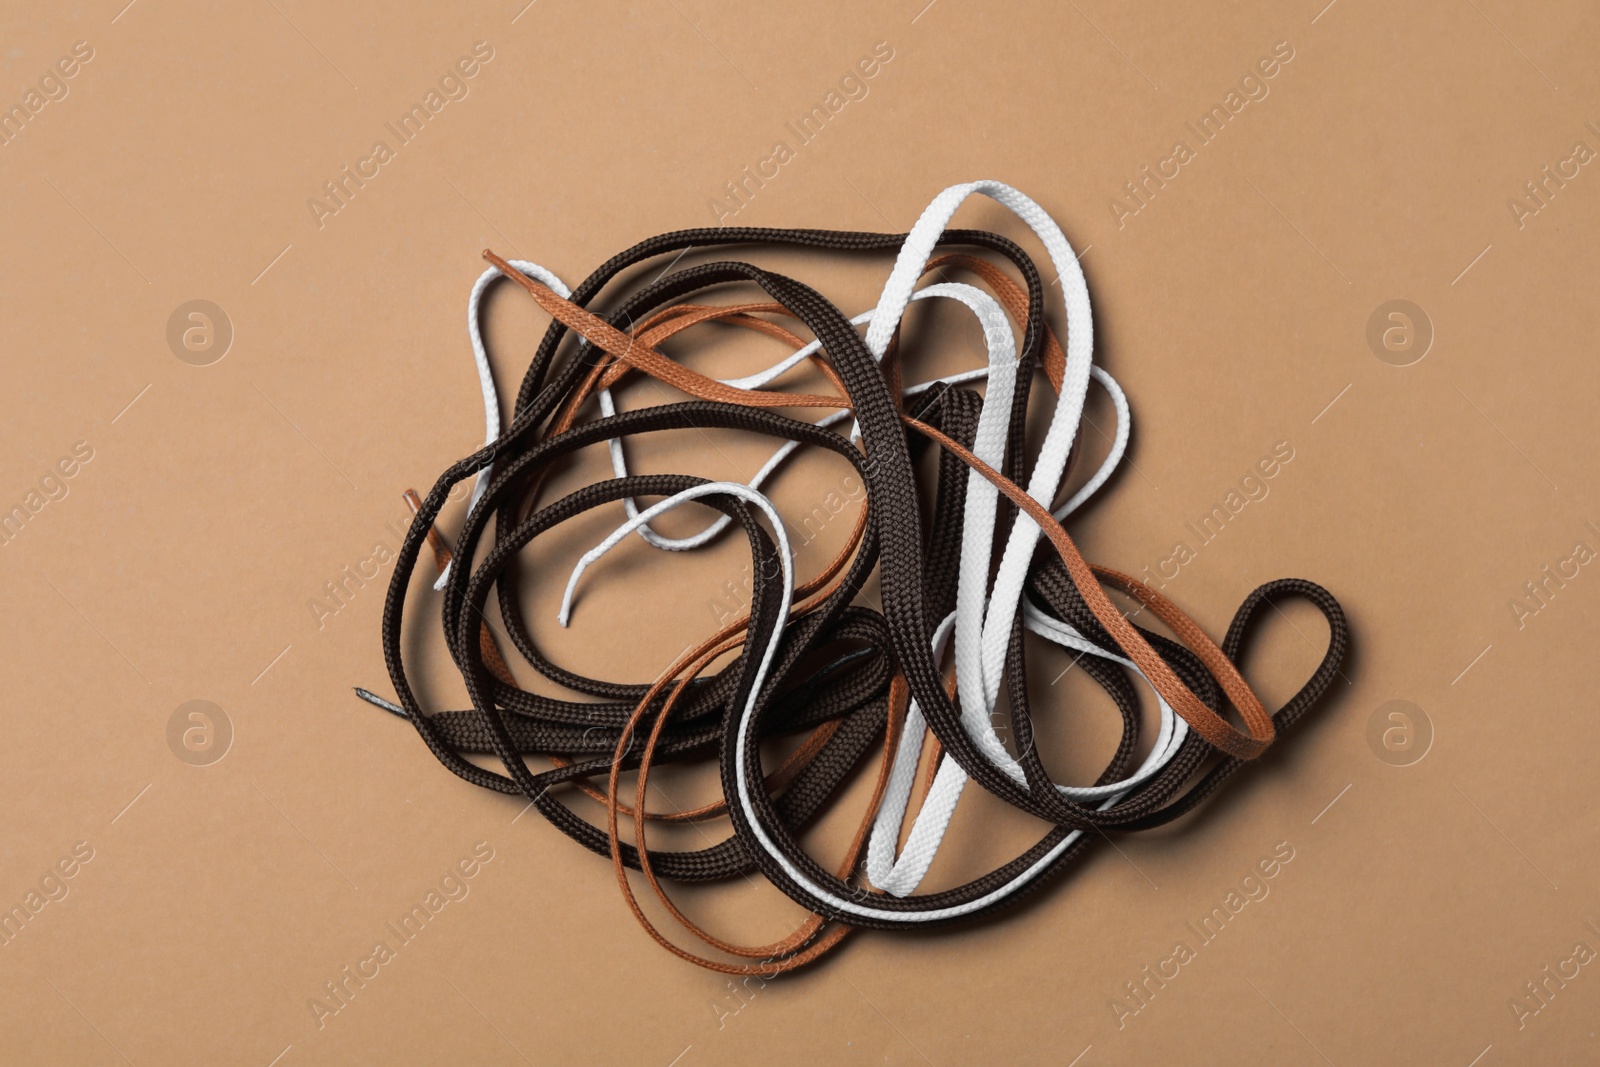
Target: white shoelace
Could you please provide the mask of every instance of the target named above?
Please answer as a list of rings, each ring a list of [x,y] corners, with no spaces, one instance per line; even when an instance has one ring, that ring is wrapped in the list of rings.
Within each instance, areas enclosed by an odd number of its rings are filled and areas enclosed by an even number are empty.
[[[1028,493],[1047,507],[1059,484],[1082,411],[1090,373],[1092,337],[1087,286],[1070,244],[1052,219],[1031,199],[1003,183],[985,181],[953,186],[934,198],[906,239],[866,334],[867,347],[881,360],[937,241],[960,204],[973,193],[986,194],[1019,215],[1042,240],[1058,272],[1066,303],[1068,323],[1065,376],[1057,406],[1028,486]],[[995,764],[1003,769],[1016,763],[999,742],[988,716],[998,689],[1011,623],[1019,609],[1025,572],[1041,528],[1019,512],[999,568],[987,615],[981,612],[983,598],[960,594],[960,585],[971,582],[969,561],[983,556],[985,572],[977,580],[987,580],[987,547],[975,547],[994,527],[994,493],[981,494],[975,503],[969,481],[967,522],[990,510],[976,537],[971,526],[963,530],[963,556],[956,617],[957,668],[965,728],[977,738],[992,736],[1004,760]],[[1081,835],[1074,830],[1011,881],[966,904],[915,911],[892,911],[835,895],[808,878],[772,841],[750,801],[745,749],[755,704],[753,696],[740,716],[735,743],[736,797],[758,843],[802,890],[843,913],[901,922],[930,921],[972,913],[1024,887]],[[941,838],[950,812],[935,809],[922,839],[934,846],[908,858],[905,877],[896,880],[893,867],[883,873],[886,881],[918,882]],[[979,653],[975,663],[963,666],[962,653],[976,633]],[[1161,765],[1177,750],[1169,741],[1164,748],[1159,743],[1151,758]],[[897,758],[912,747],[904,740]],[[880,861],[890,851],[879,845]],[[1113,794],[1101,806],[1116,803]],[[909,782],[900,790],[909,795]]]

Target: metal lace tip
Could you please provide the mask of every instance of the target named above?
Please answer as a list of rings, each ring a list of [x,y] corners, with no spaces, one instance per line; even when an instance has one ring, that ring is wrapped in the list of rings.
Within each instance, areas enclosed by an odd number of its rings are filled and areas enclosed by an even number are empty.
[[[353,687],[354,691],[359,698],[365,701],[402,718],[410,718],[404,708],[385,699],[359,686]]]

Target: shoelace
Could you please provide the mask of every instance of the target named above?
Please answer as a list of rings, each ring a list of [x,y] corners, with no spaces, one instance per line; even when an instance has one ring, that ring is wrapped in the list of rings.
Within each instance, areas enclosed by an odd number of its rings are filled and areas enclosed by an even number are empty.
[[[1013,528],[1012,543],[1023,547],[1003,558],[997,586],[1013,571],[1023,575],[1035,541],[1042,532],[1062,556],[1093,610],[1114,639],[1185,719],[1222,752],[1253,759],[1270,743],[1273,731],[1270,717],[1238,671],[1207,634],[1165,598],[1125,575],[1106,572],[1101,576],[1142,601],[1206,662],[1242,715],[1250,732],[1245,735],[1199,700],[1107,598],[1092,570],[1060,527],[1036,500],[979,459],[965,453],[962,458],[997,486],[1024,514]],[[514,278],[549,312],[629,364],[685,392],[717,402],[761,408],[852,407],[847,398],[736,389],[681,366],[529,278],[517,273]],[[790,308],[806,318],[805,308],[814,309],[818,321],[806,323],[815,331],[824,322],[841,343],[863,344],[833,306],[799,283],[745,264],[714,264],[730,272],[724,280],[748,279],[774,293],[792,293],[801,306]],[[1042,451],[1040,466],[1047,468],[1044,488],[1036,486],[1034,495],[1051,496],[1064,467],[1072,436],[1058,432],[1061,406]],[[869,399],[888,405],[880,410],[879,418],[897,419],[895,401],[882,386]],[[862,383],[872,383],[877,367],[861,371],[859,358],[834,369],[867,374]],[[891,459],[910,468],[903,436]],[[932,429],[919,429],[948,449],[960,447]],[[490,253],[486,256],[509,273],[512,269]],[[1018,608],[1013,604],[1004,621],[1008,628]],[[1022,565],[1008,568],[1007,559],[1022,559]],[[986,619],[985,644],[994,622]],[[856,409],[857,424],[865,430],[863,417]],[[1088,372],[1082,374],[1086,392]]]
[[[658,515],[700,494],[688,493],[681,494],[653,508],[645,515],[637,515],[595,549],[585,555],[573,572],[573,578],[569,581],[567,593],[563,603],[562,618],[564,623],[570,610],[572,589],[584,567],[591,563],[622,540],[630,530],[641,529],[646,526],[651,515]],[[939,295],[953,295],[967,303],[980,315],[989,310],[995,315],[999,315],[999,308],[994,302],[975,290],[965,287],[932,287],[922,292],[933,292]],[[1003,318],[998,325],[991,319],[989,332],[991,363],[1011,357],[1013,343],[1008,324],[1003,324]],[[1177,748],[1169,745],[1169,738],[1172,731],[1172,716],[1169,708],[1165,713],[1165,718],[1162,738],[1158,743],[1157,750],[1147,762],[1147,769],[1141,777],[1146,777],[1167,760]],[[1104,476],[1120,455],[1121,449],[1115,447],[1109,461],[1091,481],[1091,486],[1104,480]],[[647,743],[645,759],[646,763],[640,769],[640,803],[642,803],[643,791],[648,771],[648,763],[650,748]],[[690,924],[676,909],[672,909],[675,916],[692,930],[703,935],[702,931]],[[649,851],[641,850],[640,855],[645,867],[647,877],[650,873],[647,859]],[[621,869],[619,865],[619,881],[625,894],[630,892],[625,877],[620,876]],[[705,940],[725,950],[729,950],[727,945],[710,938]],[[670,904],[660,892],[659,883],[652,878],[652,885],[662,897],[664,903]],[[664,722],[668,711],[664,710],[657,722],[657,729]],[[710,653],[720,649],[713,649],[702,654],[700,659],[702,663],[708,658]],[[1094,652],[1100,651],[1080,641],[1081,647]],[[747,384],[754,380],[758,380],[756,375],[742,380],[741,384]],[[648,922],[641,912],[635,911],[643,923],[649,928]],[[905,391],[909,395],[920,391],[920,387],[913,387]],[[1134,784],[1140,779],[1130,779],[1123,783],[1123,787]],[[1089,795],[1103,795],[1103,791],[1090,789]],[[881,794],[883,787],[883,779],[881,775],[877,791]],[[995,280],[1005,285],[1011,284],[1001,276]],[[883,826],[883,815],[880,811],[878,826]],[[859,839],[856,848],[852,850],[852,858],[859,849]],[[886,749],[886,756],[893,748],[892,742]],[[900,811],[904,810],[905,803],[903,798],[900,803]],[[675,670],[669,668],[668,675],[676,674]],[[1125,433],[1119,436],[1119,441],[1125,440]],[[621,806],[613,804],[613,813]],[[976,266],[982,261],[975,261],[972,265]],[[898,703],[891,698],[891,704]],[[706,962],[697,958],[697,962]],[[1081,494],[1076,499],[1083,499]],[[613,828],[616,821],[613,817]],[[722,650],[729,646],[723,645]]]
[[[656,353],[642,352],[632,343],[608,334],[601,323],[586,320],[584,316],[570,307],[561,307],[549,300],[547,295],[542,301],[552,313],[583,330],[589,336],[602,339],[619,358],[627,357],[634,362],[654,369],[665,360]],[[686,499],[698,498],[706,494],[697,490],[651,509],[645,518],[632,521],[612,536],[595,552],[590,553],[586,559],[591,560],[622,539],[627,532],[648,520],[649,515],[660,514]],[[928,915],[928,920],[966,913],[970,909],[979,909],[1001,898],[1003,893],[966,904],[960,909]],[[840,907],[856,916],[868,913],[859,905],[855,905],[832,898],[824,891],[819,894],[819,899],[835,907]],[[1023,496],[1020,491],[993,472],[989,472],[998,482],[1005,482],[1011,495],[1025,507],[1040,508],[1037,504]],[[707,387],[692,380],[685,381],[682,376],[674,374],[673,378],[679,384],[693,390],[699,385],[703,390]],[[947,440],[948,445],[959,452],[963,452],[967,461],[976,463],[977,459]],[[1162,611],[1163,605],[1147,592],[1147,597],[1158,612]],[[813,893],[819,893],[815,886],[806,886],[805,889]],[[816,404],[814,398],[807,397],[803,400],[808,404]],[[530,291],[539,296],[541,291],[530,286]],[[1174,617],[1170,621],[1176,624],[1180,622],[1180,618]],[[1162,754],[1170,759],[1170,749]],[[787,868],[790,875],[794,873],[793,868]],[[783,858],[778,856],[779,863],[783,865]],[[771,505],[763,503],[764,508]],[[1170,605],[1164,606],[1170,611]],[[1047,515],[1044,520],[1049,521]]]
[[[647,241],[613,259],[574,292],[531,263],[502,264],[479,280],[469,313],[475,353],[485,385],[486,448],[449,469],[418,509],[418,518],[406,540],[385,611],[385,647],[401,705],[385,705],[411,719],[440,760],[463,777],[494,789],[523,792],[556,824],[594,849],[598,842],[576,824],[594,829],[542,792],[552,786],[606,772],[610,813],[604,851],[611,855],[626,893],[626,867],[642,867],[659,893],[658,877],[720,877],[743,851],[780,887],[823,917],[846,915],[859,926],[923,923],[972,914],[998,903],[1074,852],[1089,811],[1099,816],[1086,824],[1140,828],[1161,823],[1191,808],[1271,739],[1273,724],[1231,664],[1260,606],[1289,593],[1311,599],[1330,620],[1330,643],[1322,667],[1276,717],[1279,727],[1290,724],[1326,687],[1344,650],[1344,620],[1332,598],[1308,582],[1271,583],[1248,598],[1220,648],[1160,596],[1111,571],[1100,575],[1144,600],[1201,658],[1128,624],[1106,599],[1090,568],[1046,510],[1065,467],[1090,374],[1087,299],[1070,247],[1037,205],[999,183],[976,183],[942,193],[904,244],[877,310],[857,319],[870,323],[863,343],[847,319],[805,286],[744,264],[714,264],[669,274],[634,295],[607,321],[574,317],[620,271],[645,259],[700,243],[763,241],[862,250],[893,247],[895,235],[829,234],[823,231],[687,231]],[[668,672],[674,680],[643,688],[579,679],[544,661],[526,634],[501,569],[522,543],[572,514],[621,499],[630,518],[605,546],[636,530],[659,547],[683,550],[708,542],[730,523],[738,522],[752,542],[752,573],[785,576],[777,600],[765,580],[753,588],[748,644],[762,656],[743,655],[711,679],[691,683],[711,659],[710,647],[726,651],[740,647],[732,633]],[[907,442],[900,428],[899,397],[924,393],[889,388],[881,368],[906,305],[920,293],[963,299],[997,337],[1003,320],[992,298],[972,287],[914,290],[936,242],[974,244],[1012,259],[1028,282],[1023,351],[1013,364],[998,356],[1000,345],[990,344],[990,366],[963,381],[989,374],[988,399],[982,400],[944,381],[909,426],[936,441],[969,470],[963,478],[943,459],[940,465],[940,496],[930,543],[930,559],[954,562],[956,609],[939,619],[922,586],[938,601],[950,579],[933,573],[911,575],[921,567],[920,521],[916,507],[906,508],[909,478],[896,487],[880,470],[880,456],[899,466]],[[1011,758],[990,727],[987,708],[992,708],[1000,683],[1016,689],[1023,626],[1109,662],[1133,663],[1162,696],[1175,695],[1209,745],[1196,739],[1163,701],[1163,730],[1150,757],[1131,776],[1126,766],[1137,734],[1137,720],[1124,709],[1125,737],[1112,766],[1095,787],[1062,787],[1049,782],[1030,747]],[[794,844],[790,825],[803,821],[845,776],[877,732],[885,735],[884,758],[872,810],[861,826],[872,824],[877,860],[869,847],[868,874],[879,887],[906,894],[921,879],[967,772],[1024,810],[1060,814],[1057,830],[1014,863],[959,890],[904,900],[875,896],[842,880],[863,843],[860,833],[844,870],[815,879],[816,867]],[[629,323],[652,306],[664,308],[650,325],[661,326],[667,316],[704,315],[700,322],[743,316],[747,323],[761,323],[758,311],[772,311],[773,304],[752,305],[744,311],[675,311],[672,302],[704,286],[738,278],[757,281],[812,329],[834,368],[830,376],[843,395],[834,397],[769,394],[761,388],[818,351],[801,345],[793,357],[757,374],[722,383],[696,375],[660,356],[638,330],[625,335],[610,323]],[[751,407],[831,406],[836,412],[823,421],[836,422],[853,413],[872,464],[857,464],[870,490],[853,540],[861,543],[846,572],[844,553],[814,587],[818,594],[791,620],[789,608],[795,589],[782,520],[758,487],[801,442],[832,448],[855,463],[861,455],[820,437],[821,428]],[[496,515],[495,545],[471,577],[450,576],[444,580],[447,636],[473,696],[475,712],[423,716],[403,677],[397,640],[404,597],[404,582],[432,525],[451,484],[477,473],[467,527],[461,532],[462,557],[469,559],[491,512]],[[714,858],[695,853],[650,853],[644,849],[644,819],[638,820],[639,848],[633,851],[617,837],[617,816],[629,811],[617,802],[618,776],[626,768],[643,766],[633,812],[642,815],[649,760],[659,754],[672,759],[714,742],[722,737],[724,793],[739,800],[730,810],[738,836],[729,843],[754,842],[761,850],[725,849]],[[1004,239],[963,230],[940,236],[959,201],[976,190],[1015,209],[1038,231],[1060,272],[1069,307],[1068,349],[1060,378],[1050,375],[1062,396],[1026,494],[1006,475],[1020,469],[1021,419],[1032,361],[1044,347],[1041,286],[1032,264]],[[674,426],[664,415],[753,430],[785,440],[751,484],[711,483],[672,476],[627,476],[621,438]],[[511,427],[498,435],[498,406],[477,326],[477,300],[486,285],[502,272],[514,271],[537,299],[543,291],[556,318],[526,376]],[[564,702],[532,697],[514,686],[496,648],[477,616],[490,585],[498,588],[502,613],[516,648],[541,672],[594,695],[637,702],[623,724],[622,705],[578,712]],[[715,404],[670,405],[640,413],[616,414],[609,390],[626,367],[605,367],[592,344],[585,344],[557,370],[553,359],[566,327],[576,324],[589,341],[600,341],[625,363],[693,394],[714,397]],[[922,742],[920,726],[897,734],[897,706],[910,688],[920,688],[914,713],[920,718],[925,700],[934,711],[929,723],[954,762],[942,760],[934,780],[939,791],[929,794],[900,863],[884,867],[906,808]],[[519,512],[551,460],[581,447],[604,442],[611,451],[617,479],[572,495],[525,518]],[[787,784],[776,802],[769,796],[752,749],[767,722],[775,729],[805,728],[808,710],[833,729],[818,727],[800,752],[771,777]],[[893,647],[897,653],[920,644],[922,651],[905,656],[917,681],[889,677],[874,654],[845,653],[808,678],[792,674],[801,655],[855,635]],[[734,954],[766,953],[762,974],[806,961],[837,941],[839,926],[819,938],[820,918],[780,944],[742,951],[711,938],[708,943]],[[718,508],[726,515],[694,538],[666,539],[648,529],[649,519],[691,498]],[[521,759],[523,752],[599,751],[589,735],[597,721],[614,743],[610,759],[579,760],[535,776]],[[962,711],[958,716],[938,679],[936,646],[952,626],[957,638],[957,683],[962,691]],[[882,543],[886,616],[879,617],[847,603],[878,557]],[[1008,504],[1017,514],[992,592],[986,593],[988,563],[979,548],[1005,518]],[[483,772],[454,753],[477,743],[500,753],[510,777]],[[1241,708],[1250,734],[1241,734],[1219,715],[1217,680]],[[602,418],[585,426],[571,426],[579,401],[598,384]],[[1181,797],[1177,791],[1217,749],[1231,754]],[[1063,517],[1104,482],[1109,464],[1056,512]],[[1030,568],[1032,545],[1043,533],[1060,557]],[[633,750],[633,726],[655,711],[650,740],[641,752]],[[709,722],[718,706],[737,710],[736,735]],[[1019,741],[1027,730],[1026,703],[1011,696]],[[537,429],[560,406],[563,414],[544,441],[535,440]],[[1126,682],[1105,681],[1116,675],[1095,674],[1123,706]],[[558,724],[589,720],[582,745]],[[895,563],[896,594],[889,594],[891,560],[909,552],[911,565]],[[632,499],[648,495],[666,496],[662,503],[640,511]],[[753,515],[765,514],[777,535],[776,545]],[[1126,440],[1126,415],[1118,420],[1118,454]],[[1067,799],[1103,801],[1095,810],[1069,804]],[[891,518],[870,522],[875,506]],[[963,533],[987,523],[990,534]],[[1003,412],[1008,387],[1012,392],[1011,412]],[[897,519],[914,536],[892,529]],[[1071,429],[1061,429],[1063,413],[1070,416]],[[1014,343],[1005,325],[1007,355]],[[866,732],[855,724],[878,723]],[[1074,329],[1074,308],[1083,327]],[[996,445],[996,429],[1007,439]],[[680,727],[668,722],[676,712]],[[899,374],[891,359],[890,377]],[[501,707],[514,716],[503,720]]]
[[[947,763],[941,769],[907,844],[908,866],[891,870],[888,854],[909,800],[910,785],[923,741],[923,722],[914,701],[890,785],[890,804],[878,813],[867,871],[873,885],[902,896],[916,886],[937,849],[966,777],[956,765]],[[985,417],[991,421],[990,437],[1003,446],[1002,430],[993,414],[1010,401],[1015,360],[1014,337],[997,302],[972,287],[945,284],[922,289],[912,297],[951,296],[971,308],[985,327],[990,363],[983,371],[952,376],[964,380],[986,373],[991,384],[980,418],[980,437]],[[1187,731],[1183,723],[1175,725],[1171,707],[1157,696],[1161,707],[1161,733],[1153,750],[1136,773],[1116,783],[1092,787],[1061,786],[1062,793],[1082,800],[1112,797],[1149,778],[1172,758]],[[1071,649],[1134,666],[1129,660],[1107,653],[1082,638],[1075,630],[1032,608],[1027,620],[1029,628]],[[971,545],[975,536],[990,541],[995,510],[993,495],[981,502],[972,491],[974,482],[989,488],[975,471],[969,479],[964,546]],[[561,610],[561,623],[567,622],[576,585],[583,570],[621,540],[628,530],[648,528],[648,520],[635,513],[630,522],[579,561],[568,583]],[[1085,488],[1090,492],[1105,480],[1122,454],[1127,426],[1125,418],[1119,425],[1118,444]],[[763,383],[798,361],[792,357],[776,365],[776,371],[737,380],[741,388]],[[955,616],[950,615],[934,637],[936,649],[943,646]],[[1089,496],[1082,490],[1055,514],[1063,517]],[[692,497],[682,494],[650,511],[659,515]],[[1010,286],[1004,275],[990,276],[991,285]],[[815,344],[799,349],[798,355],[810,355]],[[905,390],[907,396],[922,391],[921,386]],[[946,264],[964,257],[943,257]],[[982,260],[964,264],[979,268]],[[871,318],[858,315],[855,324]],[[838,419],[832,415],[819,425]]]

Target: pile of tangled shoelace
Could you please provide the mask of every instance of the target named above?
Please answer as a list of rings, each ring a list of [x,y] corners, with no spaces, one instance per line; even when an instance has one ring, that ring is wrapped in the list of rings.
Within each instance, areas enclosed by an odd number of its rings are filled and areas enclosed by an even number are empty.
[[[1303,579],[1272,580],[1245,598],[1220,645],[1166,597],[1130,576],[1085,561],[1062,523],[1107,481],[1128,447],[1130,410],[1118,384],[1094,363],[1090,297],[1073,248],[1035,201],[997,181],[946,188],[907,234],[729,227],[668,232],[615,255],[573,290],[541,265],[497,258],[472,288],[467,321],[485,400],[486,445],[443,471],[425,498],[399,551],[383,614],[382,641],[397,703],[360,689],[361,697],[409,720],[437,759],[466,782],[524,799],[562,833],[612,862],[628,907],[654,939],[682,958],[725,973],[770,976],[818,959],[853,928],[924,929],[989,913],[1017,900],[1108,834],[1153,829],[1192,810],[1313,706],[1338,672],[1349,634],[1341,607],[1324,588]],[[622,521],[567,577],[560,618],[565,626],[582,572],[631,535],[672,553],[743,535],[752,559],[749,611],[676,660],[648,686],[583,677],[550,661],[533,642],[522,611],[519,583],[556,580],[516,561],[533,538],[595,508],[613,508]],[[1069,650],[1120,711],[1123,733],[1112,759],[1092,785],[1056,783],[1034,749],[1023,632]],[[827,449],[852,466],[866,490],[845,549],[817,574],[798,574],[787,522],[761,488],[798,448]],[[953,888],[918,894],[968,779],[1052,827],[1034,846],[986,875]],[[1287,597],[1306,600],[1326,617],[1330,636],[1321,665],[1289,701],[1270,714],[1235,665],[1257,617]],[[790,937],[761,947],[732,944],[697,926],[669,897],[667,884],[736,878],[757,871],[812,914]],[[784,246],[854,255],[899,251],[875,308],[851,317],[804,283],[741,260],[674,268],[685,251],[729,246],[745,254]],[[624,440],[689,427],[737,430],[772,441],[771,457],[748,484],[675,474],[629,474]],[[473,704],[469,710],[424,710],[407,678],[401,634],[408,590],[425,541],[434,549],[443,635]],[[527,370],[505,429],[479,322],[480,297],[500,277],[520,285],[553,319]],[[907,386],[899,325],[911,301],[953,300],[978,318],[986,350],[982,367]],[[714,380],[659,352],[663,341],[712,321],[751,330],[794,350],[779,362],[741,378]],[[1065,301],[1065,347],[1047,324],[1042,272],[1017,244],[995,233],[946,228],[960,204],[977,192],[1019,215],[1044,245]],[[799,838],[875,759],[878,777],[848,852],[832,870],[806,852]],[[723,799],[692,811],[650,812],[644,802],[654,766],[716,761]],[[1109,393],[1119,420],[1103,465],[1061,502],[1091,378]],[[551,500],[544,482],[561,461],[591,446],[608,448],[615,476]],[[648,847],[649,823],[727,821],[732,834],[698,851]],[[719,955],[693,953],[655,928],[634,893],[639,875],[675,921]],[[612,390],[640,374],[684,395],[686,400],[620,412]],[[694,537],[668,538],[650,524],[689,501],[722,513]],[[504,659],[497,632],[542,676],[580,697],[558,700],[520,687]],[[1030,391],[1038,371],[1056,395],[1042,441],[1029,464],[1026,441]],[[468,511],[452,548],[433,525],[455,486],[475,477]],[[674,257],[660,276],[631,292],[602,294],[620,274],[659,257]],[[821,372],[832,392],[789,392],[772,386],[804,363]],[[699,303],[700,293],[736,284],[763,290],[764,302]],[[1137,627],[1107,595],[1108,587],[1134,599],[1170,636]],[[1160,721],[1153,743],[1142,743],[1138,679],[1154,693]],[[761,744],[787,738],[793,751],[774,767],[763,766]],[[935,447],[938,473],[918,484],[915,460]],[[908,832],[904,823],[919,774],[927,784]],[[858,595],[876,571],[881,611]],[[469,754],[498,756],[504,775],[469,761]],[[573,809],[596,800],[603,827]],[[932,271],[973,281],[922,282]],[[493,594],[503,629],[483,614]],[[1012,744],[996,729],[1008,716]]]

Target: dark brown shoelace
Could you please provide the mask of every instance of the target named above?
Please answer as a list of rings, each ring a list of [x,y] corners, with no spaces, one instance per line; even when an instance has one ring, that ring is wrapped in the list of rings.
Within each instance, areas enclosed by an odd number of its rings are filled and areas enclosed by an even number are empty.
[[[594,314],[601,293],[620,275],[656,257],[727,245],[806,247],[852,254],[893,250],[906,235],[731,228],[665,233],[612,257],[565,300],[525,285],[555,317],[523,378],[511,424],[497,441],[446,469],[421,503],[399,554],[384,611],[382,642],[400,709],[442,764],[474,785],[522,796],[564,834],[613,861],[631,909],[657,940],[688,960],[736,973],[777,973],[819,957],[850,927],[930,926],[893,917],[980,902],[1051,856],[1048,867],[1011,894],[948,921],[1009,905],[1070,863],[1100,834],[1159,826],[1193,809],[1313,706],[1329,686],[1347,649],[1348,627],[1337,602],[1320,586],[1294,578],[1265,584],[1245,599],[1220,645],[1155,591],[1083,561],[1062,528],[1016,487],[1032,369],[1058,367],[1059,351],[1045,324],[1043,288],[1036,266],[1012,241],[980,231],[947,231],[941,245],[984,251],[1012,264],[1024,281],[1021,290],[987,260],[963,252],[941,264],[977,273],[1024,328],[1004,463],[984,474],[1001,487],[1002,522],[1027,509],[1056,549],[1035,559],[1026,588],[1032,604],[1106,650],[1130,655],[1195,726],[1166,766],[1106,808],[1061,797],[1034,749],[1020,618],[1007,644],[1005,681],[1024,784],[1003,775],[972,744],[930,647],[932,628],[952,609],[968,470],[983,466],[972,453],[980,395],[962,386],[936,389],[903,412],[896,359],[879,366],[843,313],[801,282],[743,263],[713,263],[673,270]],[[828,450],[850,463],[867,488],[863,510],[846,551],[801,591],[784,618],[770,580],[781,569],[776,545],[752,508],[739,497],[708,495],[698,501],[730,516],[751,547],[750,615],[689,654],[650,687],[583,677],[553,664],[536,646],[520,613],[518,553],[536,537],[568,519],[628,498],[660,498],[706,483],[687,475],[636,475],[599,482],[550,502],[540,501],[546,473],[581,449],[689,426],[733,429]],[[907,696],[915,698],[947,756],[992,793],[1055,827],[1027,852],[981,878],[945,891],[897,897],[874,892],[849,878],[874,815]],[[439,605],[446,643],[472,697],[470,710],[424,713],[406,679],[400,638],[409,578],[452,486],[492,464],[495,475],[460,529],[453,568]],[[822,341],[824,371],[839,395],[727,392],[654,351],[672,333],[726,320],[796,343],[799,336],[762,318],[781,310]],[[728,724],[755,687],[758,648],[781,629],[781,644],[754,703],[745,756],[751,811],[723,802],[665,818],[729,818],[733,836],[696,851],[650,850],[646,844],[645,790],[651,764],[719,759],[724,797],[736,795],[739,762]],[[723,880],[755,869],[817,917],[779,943],[748,949],[709,935],[671,905],[662,882]],[[1269,719],[1234,668],[1264,608],[1292,596],[1311,602],[1329,621],[1328,645],[1319,668]],[[797,840],[880,742],[885,747],[874,797],[837,871],[809,857]],[[683,391],[713,396],[576,422],[588,394],[630,373],[648,373]],[[1096,784],[1122,780],[1140,743],[1139,699],[1124,669],[1087,656],[1080,663],[1112,699],[1123,719],[1122,741]],[[756,964],[706,959],[679,948],[652,927],[627,884],[627,870],[640,870],[676,920],[712,947]],[[591,700],[568,702],[517,686],[483,620],[492,590],[511,646],[539,674]],[[839,434],[781,414],[777,408],[848,406],[860,423],[864,453]],[[1098,582],[1111,581],[1145,602],[1182,643],[1126,622]],[[753,819],[803,879],[842,898],[871,898],[878,917],[846,914],[810,890],[754,839]],[[698,292],[732,283],[754,283],[772,299],[731,309],[681,303]],[[606,799],[607,827],[597,827],[561,801],[569,784]],[[764,776],[756,748],[764,738],[804,737],[785,765]],[[925,495],[913,475],[914,456],[938,444],[936,485]],[[855,602],[874,570],[881,579],[882,612]],[[506,774],[482,769],[463,757],[470,752],[498,755]],[[621,775],[639,771],[633,805],[621,803]],[[1246,735],[1226,720],[1228,702],[1246,709]],[[619,818],[634,818],[639,845],[621,840]],[[557,766],[535,773],[525,759],[547,756]],[[561,352],[573,324],[586,334]],[[733,658],[711,672],[716,653]]]

